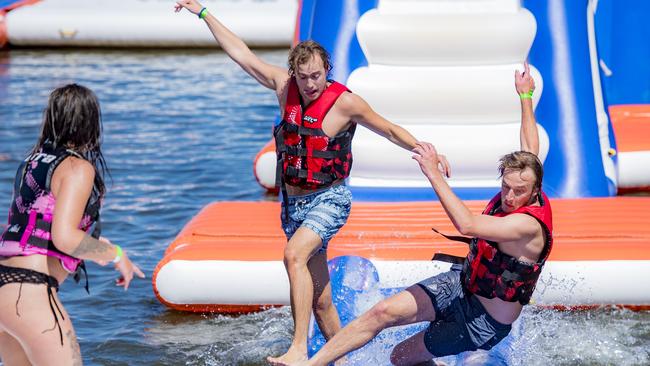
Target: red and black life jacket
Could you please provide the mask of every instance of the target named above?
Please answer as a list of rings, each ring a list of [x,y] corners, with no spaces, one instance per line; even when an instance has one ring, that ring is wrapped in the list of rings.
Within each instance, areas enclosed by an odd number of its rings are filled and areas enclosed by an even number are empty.
[[[509,302],[519,302],[524,305],[529,302],[542,269],[551,251],[553,242],[552,231],[552,213],[549,201],[544,192],[538,194],[540,206],[524,206],[510,213],[499,211],[501,200],[501,193],[497,194],[488,204],[483,214],[499,217],[520,213],[529,215],[535,218],[543,228],[545,241],[544,247],[536,263],[523,262],[499,250],[497,243],[474,237],[470,243],[470,251],[464,262],[461,277],[465,288],[471,293],[488,298],[497,298]]]
[[[303,110],[297,84],[292,77],[289,84],[287,98],[282,121],[274,130],[278,164],[276,180],[281,184],[282,180],[289,185],[311,190],[327,187],[337,180],[348,178],[352,164],[351,142],[356,128],[355,122],[346,130],[339,133],[333,138],[328,137],[321,127],[326,115],[341,94],[349,91],[344,85],[333,81],[316,100],[312,102]]]

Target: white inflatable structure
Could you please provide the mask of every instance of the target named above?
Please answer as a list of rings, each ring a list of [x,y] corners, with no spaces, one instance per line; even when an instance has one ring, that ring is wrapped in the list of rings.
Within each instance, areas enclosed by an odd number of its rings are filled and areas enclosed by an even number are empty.
[[[174,1],[164,0],[45,0],[35,4],[21,7],[6,14],[6,31],[10,44],[17,46],[108,46],[131,47],[214,47],[218,46],[203,21],[185,11],[179,14],[174,13]],[[215,14],[219,14],[219,19],[250,46],[277,47],[289,47],[293,38],[295,19],[298,5],[296,0],[203,0],[202,4]]]
[[[453,167],[452,187],[479,188],[500,186],[494,164],[501,156],[519,148],[520,106],[513,82],[515,69],[523,70],[522,62],[526,57],[535,36],[536,24],[534,17],[515,0],[467,1],[420,1],[380,0],[377,8],[366,12],[358,21],[357,36],[369,64],[352,72],[347,82],[349,88],[365,98],[377,112],[408,130],[419,139],[435,144],[440,152],[446,154]],[[350,180],[351,187],[425,187],[429,185],[410,158],[411,153],[385,141],[374,132],[358,128],[353,146],[355,159]],[[535,106],[542,92],[543,82],[539,71],[530,67],[537,86],[534,99]],[[548,135],[539,125],[541,139],[542,161],[548,150]]]
[[[495,164],[500,157],[519,148],[520,104],[514,86],[514,71],[521,70],[536,33],[535,17],[516,0],[443,1],[382,0],[376,9],[368,10],[358,21],[356,34],[369,65],[353,70],[346,83],[350,89],[361,96],[381,115],[405,128],[420,140],[431,142],[448,158],[452,166],[452,178],[449,182],[452,187],[473,190],[500,187]],[[411,159],[411,153],[391,143],[368,129],[358,128],[353,145],[354,164],[349,181],[351,187],[377,189],[387,188],[397,193],[401,189],[430,187],[428,183]],[[265,149],[257,156],[255,171],[259,182],[268,190],[275,184],[275,152]],[[533,100],[535,107],[543,90],[543,80],[538,70],[531,66],[531,72],[537,84]],[[544,161],[549,147],[548,135],[542,126],[538,125],[540,136],[540,158]],[[261,167],[264,162],[272,166]]]

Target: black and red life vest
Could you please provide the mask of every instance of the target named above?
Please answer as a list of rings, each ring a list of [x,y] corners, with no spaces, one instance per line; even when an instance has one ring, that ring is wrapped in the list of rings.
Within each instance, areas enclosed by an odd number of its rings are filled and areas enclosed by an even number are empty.
[[[337,180],[348,178],[352,164],[351,142],[356,128],[354,121],[350,127],[331,138],[322,130],[323,119],[342,93],[350,91],[345,86],[337,82],[332,81],[319,97],[308,105],[303,111],[298,87],[293,77],[289,83],[286,103],[282,121],[275,129],[274,134],[278,159],[277,178],[290,185],[311,190],[327,187]]]
[[[519,302],[524,305],[529,302],[542,269],[551,251],[553,242],[552,231],[552,213],[549,201],[544,192],[538,194],[540,206],[531,205],[522,207],[510,213],[499,211],[501,200],[501,193],[497,194],[488,204],[483,214],[499,217],[503,217],[512,214],[526,214],[535,218],[543,228],[545,242],[544,247],[536,263],[523,262],[499,250],[497,243],[474,237],[470,243],[470,251],[464,262],[461,277],[466,290],[477,295],[489,298],[497,298],[509,302]]]

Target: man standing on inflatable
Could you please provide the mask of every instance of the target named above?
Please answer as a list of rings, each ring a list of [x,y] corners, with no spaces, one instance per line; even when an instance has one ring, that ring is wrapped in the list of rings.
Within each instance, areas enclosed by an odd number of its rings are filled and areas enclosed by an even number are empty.
[[[252,53],[245,43],[223,25],[195,0],[177,1],[176,12],[185,8],[205,21],[221,47],[239,65],[262,85],[276,92],[283,120],[274,130],[278,163],[278,176],[283,193],[282,214],[282,226],[288,240],[284,253],[284,261],[290,284],[290,299],[295,328],[293,341],[288,351],[280,357],[266,359],[272,364],[286,364],[307,359],[307,333],[312,307],[320,329],[328,340],[340,330],[340,320],[332,302],[327,263],[326,249],[329,241],[347,221],[351,205],[351,195],[345,183],[352,165],[351,141],[358,123],[385,137],[392,142],[408,150],[415,149],[417,141],[410,133],[380,116],[360,97],[352,93],[343,85],[327,79],[331,67],[328,55],[324,48],[314,41],[302,42],[294,47],[288,58],[288,69],[267,64]],[[447,162],[443,157],[441,164],[444,174],[449,174]]]
[[[489,202],[482,215],[474,215],[454,193],[438,170],[439,157],[434,147],[427,143],[418,143],[413,158],[418,162],[423,173],[429,180],[447,214],[460,233],[471,237],[469,253],[460,264],[454,264],[449,271],[427,279],[379,303],[341,330],[311,360],[291,365],[325,365],[364,345],[385,328],[425,321],[431,322],[429,328],[398,344],[390,355],[393,365],[432,365],[434,358],[480,349],[489,350],[509,334],[512,324],[519,316],[524,305],[528,304],[544,264],[552,249],[552,215],[549,200],[541,190],[543,171],[542,164],[538,158],[539,138],[531,99],[534,86],[527,63],[524,73],[515,72],[515,87],[521,99],[522,121],[520,133],[521,150],[501,157],[499,168],[502,179],[501,191]]]

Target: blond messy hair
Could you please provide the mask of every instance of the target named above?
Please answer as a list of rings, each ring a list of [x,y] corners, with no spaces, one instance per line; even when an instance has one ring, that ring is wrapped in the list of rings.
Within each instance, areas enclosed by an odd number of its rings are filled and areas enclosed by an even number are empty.
[[[299,65],[305,64],[310,61],[312,57],[319,57],[322,61],[328,75],[332,68],[329,54],[325,49],[325,48],[318,43],[312,40],[308,40],[298,43],[291,51],[288,58],[288,68],[289,76],[293,77],[294,76]]]
[[[506,171],[512,170],[517,171],[522,171],[529,167],[535,175],[536,179],[534,186],[535,189],[541,190],[543,175],[543,166],[541,161],[535,154],[525,151],[517,151],[503,156],[499,161],[498,171],[501,178]]]

